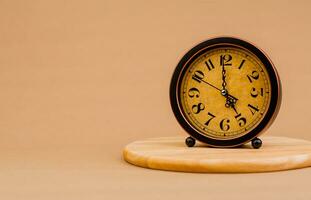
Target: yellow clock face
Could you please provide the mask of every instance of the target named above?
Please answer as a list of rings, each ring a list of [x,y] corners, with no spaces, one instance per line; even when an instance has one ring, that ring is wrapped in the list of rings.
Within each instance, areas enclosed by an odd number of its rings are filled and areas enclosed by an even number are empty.
[[[220,47],[209,50],[205,52],[188,64],[189,67],[185,70],[182,76],[179,76],[180,88],[177,95],[179,96],[179,106],[188,125],[204,136],[218,140],[226,140],[240,137],[248,133],[258,126],[266,114],[271,100],[271,85],[269,75],[265,66],[257,56],[245,49],[232,46],[227,47]]]

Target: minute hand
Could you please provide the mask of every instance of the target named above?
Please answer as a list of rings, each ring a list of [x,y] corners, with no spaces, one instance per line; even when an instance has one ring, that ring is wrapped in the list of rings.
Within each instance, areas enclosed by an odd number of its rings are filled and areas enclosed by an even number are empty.
[[[206,81],[201,79],[202,82],[216,89],[221,92],[222,90],[215,86]],[[227,96],[232,98],[236,100],[239,100],[237,98],[229,94],[227,94]]]

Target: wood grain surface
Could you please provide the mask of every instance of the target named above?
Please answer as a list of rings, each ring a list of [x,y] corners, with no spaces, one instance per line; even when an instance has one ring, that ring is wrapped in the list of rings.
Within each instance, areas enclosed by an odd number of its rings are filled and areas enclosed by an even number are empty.
[[[263,147],[260,149],[253,149],[249,143],[240,148],[230,148],[224,149],[214,148],[210,148],[200,142],[194,147],[190,148],[185,146],[184,141],[185,137],[163,137],[143,140],[134,142],[126,146],[123,153],[126,161],[132,164],[142,167],[154,169],[188,172],[211,172],[234,173],[264,172],[286,170],[300,168],[311,166],[311,142],[304,140],[282,137],[263,137]]]

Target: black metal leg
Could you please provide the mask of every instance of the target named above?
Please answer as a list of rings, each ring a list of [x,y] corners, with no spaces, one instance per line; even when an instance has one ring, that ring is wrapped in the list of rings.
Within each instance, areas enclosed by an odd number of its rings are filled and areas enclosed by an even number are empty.
[[[262,140],[258,138],[254,138],[251,142],[252,145],[254,149],[259,149],[262,145]]]
[[[194,138],[190,137],[187,137],[185,141],[186,145],[189,147],[193,147],[194,146],[196,142]]]

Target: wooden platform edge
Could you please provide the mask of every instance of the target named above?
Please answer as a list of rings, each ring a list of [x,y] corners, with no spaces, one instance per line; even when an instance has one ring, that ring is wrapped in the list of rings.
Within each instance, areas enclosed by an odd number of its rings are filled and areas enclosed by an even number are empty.
[[[217,165],[208,165],[210,166],[201,165],[194,167],[188,163],[179,161],[178,159],[174,160],[175,164],[172,164],[172,160],[165,162],[162,157],[160,160],[156,158],[148,158],[148,156],[138,155],[127,150],[126,146],[123,151],[123,157],[125,161],[135,166],[139,166],[139,167],[157,170],[171,171],[180,172],[203,173],[256,173],[271,172],[300,169],[311,166],[311,155],[307,154],[303,156],[302,155],[298,161],[295,156],[292,156],[281,159],[276,164],[275,160],[271,163],[266,163],[260,167],[260,165],[249,162],[247,166],[243,164],[237,165],[236,162],[230,171],[227,167],[231,165],[231,163],[227,163],[226,167],[224,168]],[[297,162],[288,162],[293,159]]]

